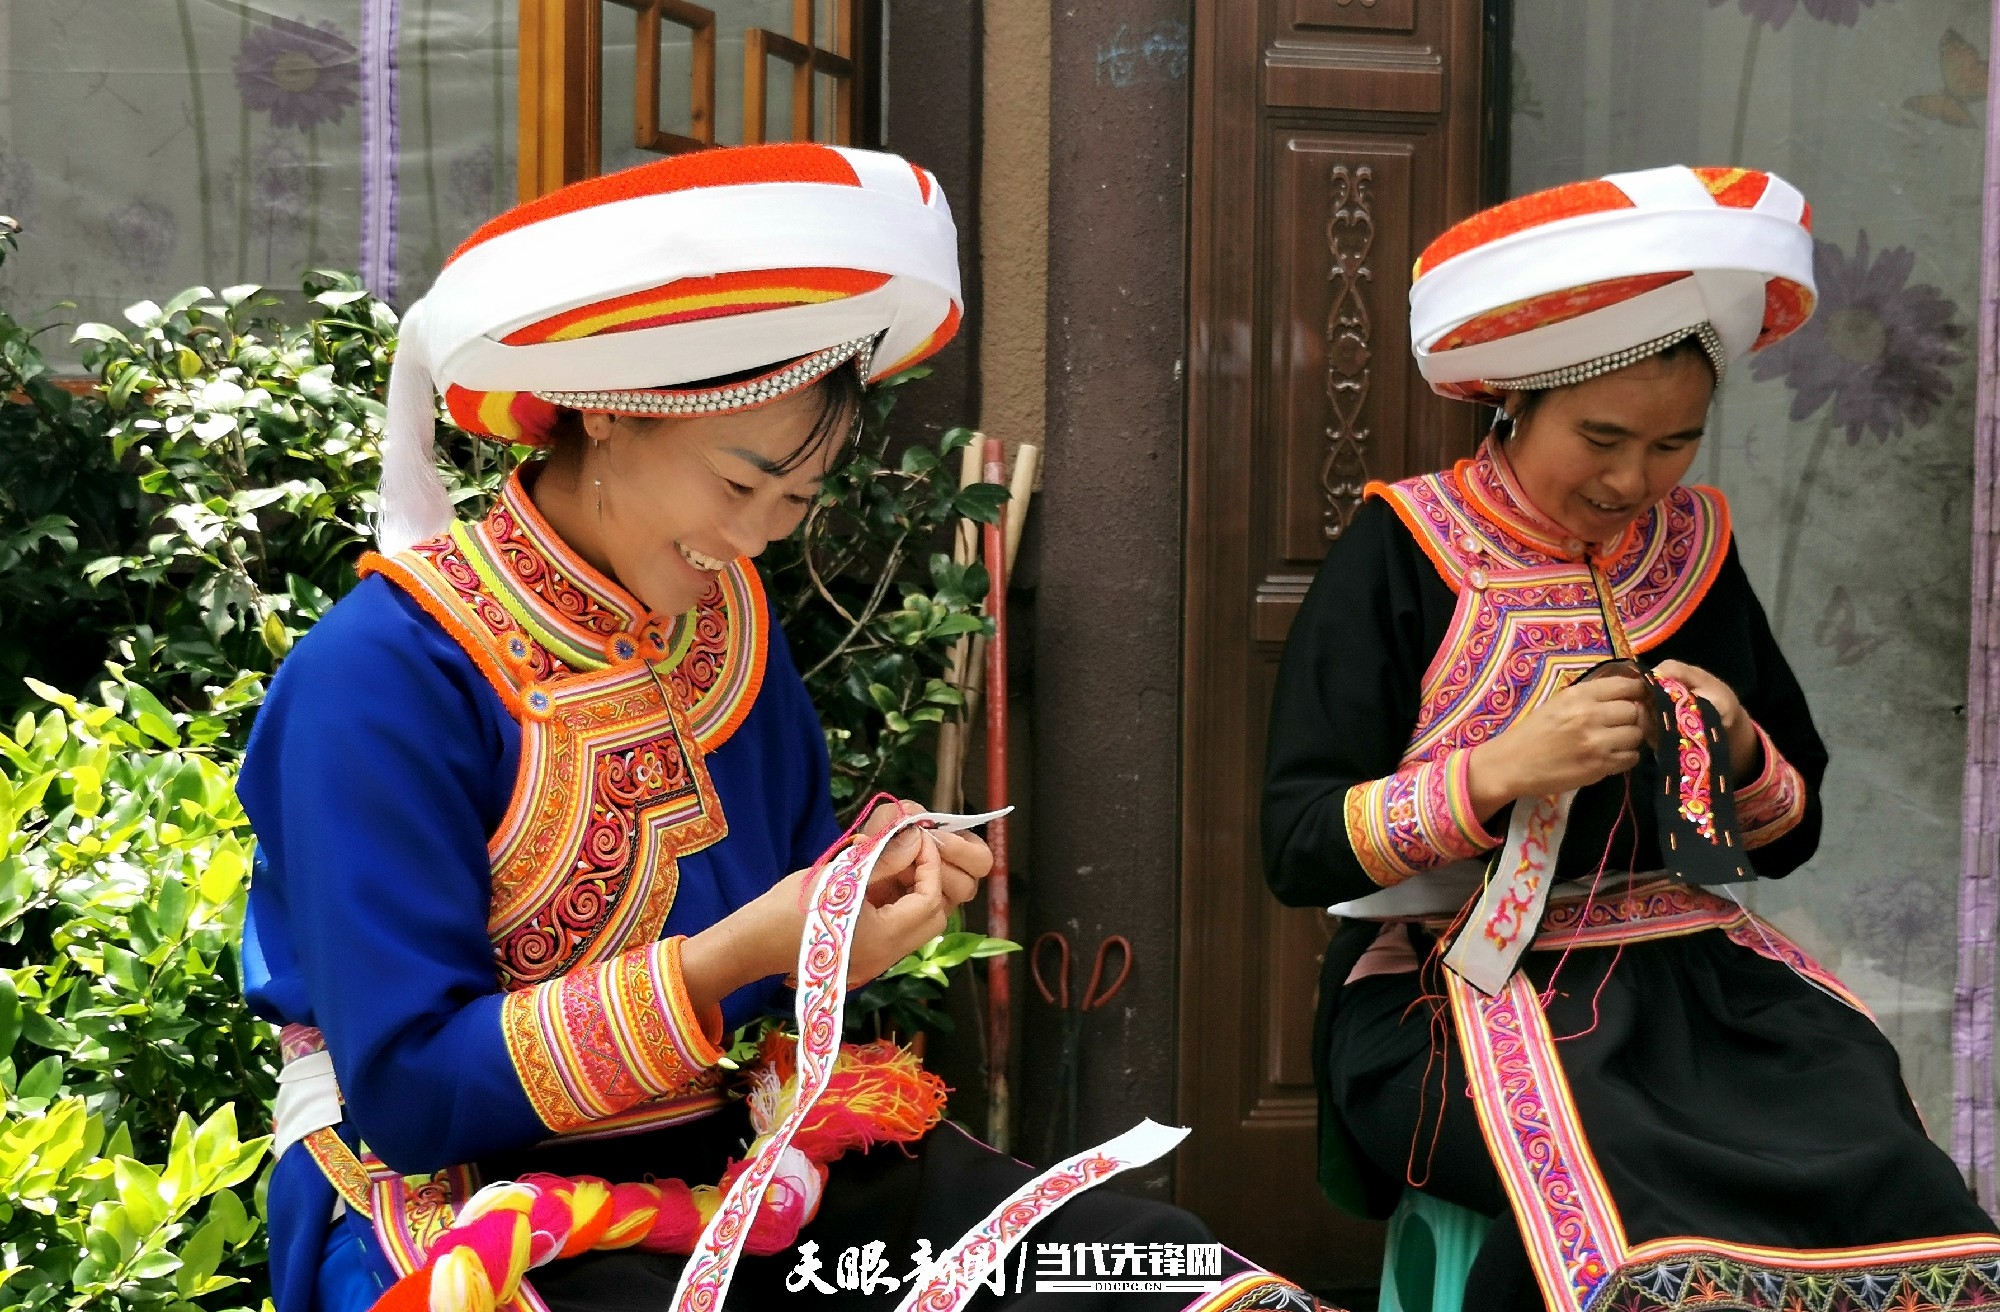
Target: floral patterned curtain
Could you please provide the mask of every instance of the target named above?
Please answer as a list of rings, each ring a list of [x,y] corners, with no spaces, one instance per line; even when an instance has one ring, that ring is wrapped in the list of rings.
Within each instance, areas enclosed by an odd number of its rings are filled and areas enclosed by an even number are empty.
[[[1934,1133],[1951,1131],[1951,1021],[1964,750],[1979,244],[1990,0],[1515,0],[1511,182],[1516,194],[1575,178],[1676,162],[1769,168],[1801,187],[1813,209],[1820,305],[1808,329],[1733,371],[1722,387],[1693,476],[1724,488],[1735,512],[1736,545],[1831,749],[1824,838],[1817,858],[1787,880],[1756,886],[1753,902],[1834,969],[1870,1004],[1904,1056],[1906,1076]]]
[[[59,324],[91,319],[116,320],[122,306],[200,283],[217,288],[246,281],[293,289],[306,268],[360,268],[365,0],[12,0],[0,8],[0,209],[25,225],[20,252],[0,274],[0,295],[18,319]],[[400,119],[393,173],[400,194],[396,278],[403,304],[420,294],[455,243],[514,198],[516,5],[512,0],[368,0],[377,22],[394,9]],[[51,332],[46,346],[60,358],[64,332]]]

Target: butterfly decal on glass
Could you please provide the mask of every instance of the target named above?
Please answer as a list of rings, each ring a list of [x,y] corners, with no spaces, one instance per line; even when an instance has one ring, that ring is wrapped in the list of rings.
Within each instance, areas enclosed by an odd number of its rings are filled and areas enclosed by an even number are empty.
[[[1940,42],[1940,60],[1943,92],[1914,96],[1903,102],[1906,109],[1948,125],[1970,128],[1977,126],[1969,102],[1987,98],[1989,82],[1989,61],[1958,31],[1948,29]]]
[[[1868,656],[1888,639],[1886,634],[1860,632],[1856,605],[1844,586],[1835,586],[1814,632],[1815,643],[1833,650],[1832,664],[1837,668],[1854,665]]]

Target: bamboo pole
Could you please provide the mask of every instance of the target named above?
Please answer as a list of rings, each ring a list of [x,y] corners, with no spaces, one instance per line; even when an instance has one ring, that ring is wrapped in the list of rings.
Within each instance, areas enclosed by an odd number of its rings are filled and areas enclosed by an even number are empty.
[[[965,736],[974,711],[969,691],[972,645],[968,637],[960,637],[954,645],[945,676],[947,683],[969,698],[958,714],[940,725],[931,809],[947,814],[961,809],[961,786]],[[976,431],[961,453],[960,487],[964,489],[980,480],[983,470],[984,436]],[[974,561],[977,544],[976,526],[971,520],[959,519],[954,532],[954,561],[961,569]]]
[[[983,636],[962,638],[955,645],[945,679],[967,699],[958,717],[940,726],[932,809],[947,812],[963,809],[963,775],[970,725],[976,721],[982,694],[986,640]],[[1009,500],[1004,510],[1006,577],[1012,577],[1039,469],[1039,448],[1025,444],[1017,448]],[[955,558],[961,566],[972,561],[977,525],[962,519],[957,527]],[[976,434],[961,469],[961,487],[979,481],[983,462],[974,458],[984,438]]]
[[[983,552],[991,580],[987,603],[994,630],[984,661],[987,688],[986,759],[986,810],[997,811],[1008,806],[1008,736],[1006,580],[1007,572],[1005,519],[983,527]],[[1003,1153],[1009,1151],[1011,1114],[1009,1079],[1011,1048],[1011,960],[1005,953],[988,961],[988,1142]],[[1009,816],[1000,816],[985,827],[994,862],[986,883],[987,905],[986,934],[1003,939],[1010,936]],[[998,439],[985,440],[985,480],[999,484],[1005,480],[1004,451]]]

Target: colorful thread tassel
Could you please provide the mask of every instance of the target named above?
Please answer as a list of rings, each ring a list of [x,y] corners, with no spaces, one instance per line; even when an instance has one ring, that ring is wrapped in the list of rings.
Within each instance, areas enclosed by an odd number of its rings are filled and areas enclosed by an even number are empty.
[[[565,1177],[538,1173],[484,1187],[468,1200],[452,1227],[431,1246],[425,1265],[401,1279],[378,1299],[371,1312],[494,1312],[515,1299],[529,1270],[591,1250],[633,1249],[688,1255],[727,1190],[787,1112],[797,1092],[794,1039],[776,1031],[766,1037],[758,1064],[749,1072],[749,1109],[759,1137],[742,1161],[733,1162],[717,1185],[690,1186],[679,1180],[616,1184],[594,1177]],[[825,1187],[828,1164],[849,1151],[918,1140],[942,1120],[947,1089],[937,1076],[923,1070],[917,1056],[886,1039],[841,1048],[830,1085],[780,1160],[745,1242],[745,1252],[762,1257],[786,1250],[816,1214]]]

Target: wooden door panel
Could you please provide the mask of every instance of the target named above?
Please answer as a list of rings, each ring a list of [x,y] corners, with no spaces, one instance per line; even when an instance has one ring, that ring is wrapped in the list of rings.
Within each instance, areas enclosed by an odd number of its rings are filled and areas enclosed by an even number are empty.
[[[1274,434],[1282,448],[1281,485],[1274,500],[1283,507],[1283,540],[1268,548],[1284,565],[1314,567],[1358,507],[1371,462],[1385,463],[1374,448],[1384,441],[1397,444],[1407,430],[1405,319],[1397,292],[1401,271],[1410,268],[1409,223],[1415,142],[1281,128],[1270,148],[1275,172],[1269,238],[1276,264],[1269,285],[1272,313],[1269,331]]]
[[[1380,1264],[1380,1228],[1337,1213],[1316,1190],[1311,1018],[1330,922],[1321,911],[1280,908],[1263,887],[1257,830],[1266,724],[1281,644],[1316,569],[1359,505],[1364,484],[1439,467],[1473,446],[1472,413],[1453,414],[1424,387],[1408,354],[1407,289],[1412,260],[1430,238],[1478,203],[1481,117],[1480,0],[1198,0],[1196,35],[1183,770],[1181,1116],[1197,1131],[1179,1156],[1178,1195],[1240,1251],[1322,1289],[1372,1285]]]
[[[1316,28],[1376,29],[1407,31],[1415,26],[1416,0],[1293,0],[1291,23],[1295,29]]]

